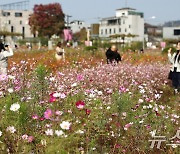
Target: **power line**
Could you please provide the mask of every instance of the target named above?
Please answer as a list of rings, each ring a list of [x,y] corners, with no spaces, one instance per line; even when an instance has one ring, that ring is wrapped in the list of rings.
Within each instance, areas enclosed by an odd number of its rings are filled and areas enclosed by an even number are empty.
[[[0,9],[5,10],[28,10],[29,8],[29,0],[24,0],[26,1],[21,1],[12,3],[4,4],[0,5]]]

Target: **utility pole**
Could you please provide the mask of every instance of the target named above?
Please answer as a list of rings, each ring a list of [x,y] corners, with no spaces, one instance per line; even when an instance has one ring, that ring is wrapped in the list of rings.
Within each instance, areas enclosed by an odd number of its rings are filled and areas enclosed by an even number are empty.
[[[68,15],[64,15],[67,17],[67,29],[69,26],[69,18],[73,16]]]

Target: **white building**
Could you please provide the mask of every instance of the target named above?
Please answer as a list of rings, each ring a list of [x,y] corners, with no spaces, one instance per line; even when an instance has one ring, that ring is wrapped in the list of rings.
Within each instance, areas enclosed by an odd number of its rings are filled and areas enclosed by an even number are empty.
[[[32,15],[32,11],[24,10],[0,10],[0,31],[7,31],[17,33],[23,34],[21,35],[26,38],[30,38],[34,36],[33,35],[30,30],[30,27],[28,23],[29,23],[29,17],[31,13]]]
[[[99,36],[102,38],[107,38],[111,36],[111,35],[122,34],[128,35],[129,34],[136,35],[136,37],[132,38],[131,37],[131,41],[143,41],[144,35],[144,14],[141,12],[136,12],[136,10],[131,8],[124,8],[120,9],[117,9],[116,12],[116,16],[107,18],[103,18],[100,22],[99,32]],[[129,38],[124,38],[127,39]]]
[[[166,39],[180,39],[180,26],[178,27],[163,27],[163,38]]]
[[[87,28],[91,25],[86,24],[84,21],[77,20],[73,20],[75,21],[70,22],[69,26],[71,29],[73,34],[74,33],[78,32],[83,28],[89,29]]]

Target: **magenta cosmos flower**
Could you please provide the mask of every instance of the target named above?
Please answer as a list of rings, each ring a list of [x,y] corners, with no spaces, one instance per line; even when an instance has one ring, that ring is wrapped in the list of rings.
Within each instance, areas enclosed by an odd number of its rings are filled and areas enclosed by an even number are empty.
[[[85,105],[86,104],[82,101],[78,101],[77,103],[76,101],[76,107],[79,109],[83,109]]]

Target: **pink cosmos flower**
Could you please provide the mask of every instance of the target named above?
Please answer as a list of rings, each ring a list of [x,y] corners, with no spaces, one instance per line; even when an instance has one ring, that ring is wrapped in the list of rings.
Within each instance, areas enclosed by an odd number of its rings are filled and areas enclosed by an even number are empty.
[[[83,109],[85,105],[86,104],[82,101],[78,101],[77,103],[76,101],[76,107],[79,109]]]
[[[123,86],[122,85],[119,89],[120,94],[121,93],[124,93],[128,90]]]
[[[27,140],[28,139],[28,135],[26,134],[25,133],[22,137],[23,140]]]
[[[28,139],[27,140],[29,143],[33,141],[34,139],[34,137],[32,136],[28,136]]]
[[[80,81],[82,81],[84,79],[83,75],[79,74],[77,76],[77,80]]]
[[[51,117],[53,113],[51,109],[47,109],[44,113],[44,118],[46,119],[50,119],[50,117]]]
[[[1,74],[0,77],[0,81],[3,81],[8,79],[8,76],[4,74]]]
[[[15,91],[19,91],[21,88],[21,86],[16,86],[15,89]]]
[[[61,111],[56,111],[55,114],[59,116],[63,114],[63,112]]]
[[[33,116],[32,114],[32,119],[36,120],[39,119],[38,115],[34,114]]]
[[[129,123],[124,126],[124,130],[126,130],[131,127],[133,123]]]
[[[122,146],[119,144],[115,144],[114,147],[118,149],[119,148]]]

